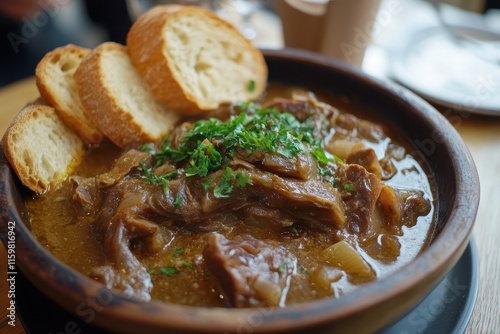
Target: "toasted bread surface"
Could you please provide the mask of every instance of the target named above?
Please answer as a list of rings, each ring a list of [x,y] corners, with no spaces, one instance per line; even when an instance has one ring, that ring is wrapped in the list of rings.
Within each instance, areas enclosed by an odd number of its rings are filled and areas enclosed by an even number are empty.
[[[75,73],[75,78],[80,99],[87,115],[111,141],[120,147],[126,147],[130,145],[161,140],[178,121],[180,116],[176,113],[164,107],[145,86],[141,77],[131,62],[125,47],[116,43],[108,42],[100,45],[86,56]]]
[[[79,136],[60,119],[54,108],[36,102],[25,107],[18,115],[7,130],[2,140],[2,145],[7,159],[23,184],[38,194],[46,191],[53,185],[65,179],[71,171],[81,160],[85,153],[85,146]]]
[[[46,54],[38,64],[35,73],[37,85],[41,96],[47,103],[55,108],[58,114],[65,123],[71,128],[86,142],[91,145],[96,145],[102,142],[104,137],[102,133],[86,115],[78,95],[75,81],[73,76],[81,61],[91,50],[70,44],[57,48]]]
[[[198,7],[171,5],[162,5],[154,7],[139,18],[132,26],[127,37],[127,48],[133,63],[157,98],[167,106],[183,114],[193,114],[215,109],[222,103],[253,100],[259,97],[266,87],[267,75],[267,66],[261,52],[234,27],[210,11]]]

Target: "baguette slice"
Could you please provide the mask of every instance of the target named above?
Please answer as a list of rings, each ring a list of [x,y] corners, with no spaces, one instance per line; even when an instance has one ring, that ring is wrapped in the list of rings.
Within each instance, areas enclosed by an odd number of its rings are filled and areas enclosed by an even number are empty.
[[[130,145],[158,141],[164,137],[180,118],[178,114],[164,107],[145,86],[139,74],[131,62],[125,47],[117,43],[107,42],[98,46],[84,58],[75,74],[75,78],[80,99],[88,116],[111,141],[122,148]]]
[[[61,120],[54,108],[36,102],[23,108],[9,127],[2,140],[2,145],[7,159],[22,183],[36,193],[42,193],[46,191],[53,185],[65,179],[71,171],[81,160],[85,153],[85,145],[78,135]]]
[[[132,26],[127,37],[127,47],[132,61],[156,97],[167,106],[183,114],[193,114],[215,109],[222,103],[254,100],[262,94],[266,85],[268,70],[262,53],[234,27],[210,11],[198,7],[174,5],[159,5],[144,13]]]
[[[70,44],[63,47],[58,48],[46,54],[38,64],[35,72],[37,85],[42,98],[55,108],[60,118],[82,138],[82,140],[91,145],[97,145],[101,143],[104,137],[102,133],[89,119],[85,114],[83,107],[80,101],[73,76],[81,61],[91,50]]]

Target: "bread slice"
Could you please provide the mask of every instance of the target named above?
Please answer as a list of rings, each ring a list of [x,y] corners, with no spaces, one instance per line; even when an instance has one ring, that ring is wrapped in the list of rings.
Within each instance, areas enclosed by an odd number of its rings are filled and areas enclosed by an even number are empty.
[[[200,7],[173,5],[160,5],[154,7],[145,13],[132,25],[127,37],[127,47],[132,61],[156,97],[167,106],[183,114],[193,114],[215,109],[222,103],[254,100],[262,94],[266,86],[268,70],[262,53],[234,27],[211,12]]]
[[[36,102],[25,107],[17,116],[6,131],[2,140],[2,145],[7,159],[22,183],[36,193],[42,193],[46,191],[54,184],[65,179],[71,171],[81,160],[85,153],[85,146],[80,137],[67,126],[59,117],[54,108]]]
[[[100,130],[93,124],[85,114],[77,92],[76,85],[73,76],[81,61],[91,50],[70,44],[65,46],[58,48],[46,54],[38,64],[35,72],[37,85],[42,98],[55,108],[60,118],[82,138],[86,142],[91,145],[97,145],[102,142],[104,136]]]
[[[120,147],[126,147],[130,145],[157,141],[163,138],[178,121],[180,116],[176,113],[164,107],[144,85],[141,77],[131,62],[125,47],[116,43],[108,42],[100,45],[86,56],[75,73],[75,78],[80,99],[88,116],[111,141]]]

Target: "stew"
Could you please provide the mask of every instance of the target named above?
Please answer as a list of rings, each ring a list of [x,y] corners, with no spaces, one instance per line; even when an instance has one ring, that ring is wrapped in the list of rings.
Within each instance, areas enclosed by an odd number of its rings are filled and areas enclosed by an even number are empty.
[[[433,232],[434,202],[433,186],[417,156],[410,155],[411,147],[380,123],[361,119],[347,111],[356,111],[356,107],[337,99],[327,103],[306,91],[276,85],[270,87],[267,97],[258,103],[246,103],[224,106],[200,120],[186,119],[161,143],[150,143],[122,151],[109,143],[93,150],[74,174],[59,187],[39,196],[26,198],[31,231],[45,247],[65,263],[109,287],[145,301],[152,299],[187,305],[229,307],[283,306],[326,297],[338,297],[362,285],[385,276],[409,262],[426,246]]]

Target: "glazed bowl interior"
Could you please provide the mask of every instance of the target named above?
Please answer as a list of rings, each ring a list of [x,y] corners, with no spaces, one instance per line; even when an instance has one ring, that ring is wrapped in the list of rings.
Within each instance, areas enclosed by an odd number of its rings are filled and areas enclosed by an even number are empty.
[[[337,299],[331,298],[275,309],[271,308],[243,309],[200,308],[156,302],[142,303],[110,290],[59,262],[36,241],[25,224],[26,214],[22,199],[27,191],[21,184],[9,166],[2,151],[0,153],[0,203],[2,207],[1,235],[5,242],[7,221],[16,221],[16,265],[36,287],[74,315],[91,300],[102,306],[92,319],[93,323],[118,332],[223,332],[240,333],[309,331],[330,333],[337,332],[373,332],[400,318],[419,302],[457,262],[468,244],[479,202],[479,181],[473,161],[461,138],[448,122],[430,105],[400,86],[371,79],[361,72],[328,58],[307,52],[290,50],[264,51],[269,70],[269,81],[301,86],[342,95],[362,105],[390,127],[394,128],[413,145],[415,155],[419,156],[430,172],[429,177],[435,181],[437,198],[435,220],[436,230],[428,248],[409,264],[387,277],[365,285]]]

